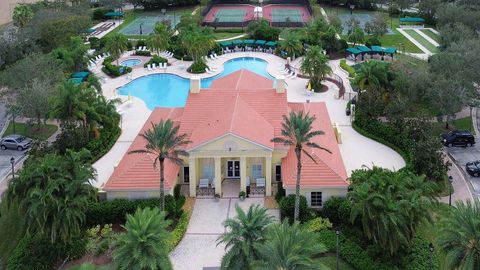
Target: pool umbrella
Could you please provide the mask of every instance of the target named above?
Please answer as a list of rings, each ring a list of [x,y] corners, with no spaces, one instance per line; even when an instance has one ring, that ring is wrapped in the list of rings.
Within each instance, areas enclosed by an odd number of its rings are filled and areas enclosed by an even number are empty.
[[[246,44],[250,45],[254,44],[254,40],[250,39],[246,39],[248,40],[244,40],[244,44]]]
[[[220,41],[220,46],[223,47],[227,47],[232,45],[232,42],[228,41],[222,41],[221,43]]]
[[[72,75],[72,78],[79,78],[83,79],[87,77],[88,77],[89,73],[89,72],[84,71],[82,72],[77,72]]]
[[[232,43],[233,45],[238,46],[243,44],[243,41],[241,40],[234,40]]]
[[[373,53],[383,53],[384,51],[384,49],[382,47],[378,46],[371,46],[371,49]]]
[[[261,46],[265,45],[266,41],[264,40],[256,40],[255,43],[255,45],[260,46]]]
[[[277,44],[277,42],[271,41],[268,42],[264,45],[271,47],[275,47]]]
[[[86,30],[87,33],[91,33],[95,32],[95,29],[91,28],[90,28]]]
[[[124,16],[124,13],[122,12],[117,12],[111,11],[104,14],[105,17],[120,17]]]

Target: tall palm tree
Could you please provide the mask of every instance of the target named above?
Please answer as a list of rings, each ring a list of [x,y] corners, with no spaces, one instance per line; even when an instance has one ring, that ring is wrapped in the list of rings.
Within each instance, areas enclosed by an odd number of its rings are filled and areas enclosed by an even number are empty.
[[[117,247],[113,253],[113,259],[116,269],[125,270],[133,269],[146,270],[164,270],[173,269],[168,256],[168,241],[171,236],[167,229],[171,222],[165,219],[166,212],[161,212],[156,208],[152,209],[148,207],[143,209],[137,209],[134,215],[127,215],[127,220],[125,226],[126,233],[121,235],[118,241]]]
[[[193,57],[194,64],[202,63],[204,62],[203,57],[213,48],[215,44],[215,40],[213,36],[212,30],[207,28],[202,29],[196,25],[192,25],[182,30],[180,34],[180,39],[182,43],[186,49],[189,56]]]
[[[107,40],[105,46],[106,51],[116,60],[117,65],[119,64],[118,59],[122,54],[124,52],[128,49],[128,40],[125,35],[124,35],[120,33],[115,33],[110,36]]]
[[[332,73],[332,69],[328,64],[328,56],[324,54],[319,46],[311,46],[307,52],[304,58],[300,67],[302,72],[306,74],[310,77],[310,81],[313,87],[320,90],[321,88],[321,83],[328,75]]]
[[[282,143],[286,146],[294,146],[297,160],[296,192],[295,203],[294,220],[299,221],[300,186],[301,177],[302,161],[301,159],[302,153],[304,154],[316,163],[316,161],[312,155],[304,148],[306,147],[319,149],[331,153],[331,151],[311,141],[316,136],[323,135],[324,131],[312,131],[312,125],[316,118],[301,111],[297,113],[293,111],[291,111],[288,117],[284,114],[281,133],[282,137],[277,137],[272,139],[272,142],[278,143]]]
[[[163,23],[157,23],[155,26],[153,34],[152,32],[147,39],[147,44],[150,48],[155,50],[157,54],[158,55],[160,51],[168,49],[170,43],[171,35],[171,31],[169,30],[169,26]]]
[[[134,150],[129,152],[129,154],[139,153],[146,154],[151,154],[156,156],[153,162],[154,169],[156,167],[158,162],[160,166],[160,208],[163,212],[165,210],[164,181],[164,164],[166,159],[167,159],[181,166],[183,162],[180,156],[188,156],[188,152],[179,148],[185,146],[191,142],[187,138],[187,134],[178,134],[179,128],[178,124],[175,126],[173,122],[168,118],[165,122],[163,119],[157,124],[152,123],[152,128],[143,132],[140,136],[146,140],[145,149]]]
[[[295,59],[296,55],[297,55],[301,54],[303,50],[303,46],[301,41],[300,40],[301,37],[298,33],[294,32],[289,29],[288,29],[284,31],[283,35],[283,39],[279,41],[280,48],[285,51],[286,51],[289,56],[292,56],[292,59]]]
[[[248,269],[252,261],[258,259],[258,255],[254,247],[254,243],[259,243],[265,241],[265,231],[267,227],[273,223],[273,217],[267,214],[266,209],[261,207],[258,205],[251,205],[246,213],[236,204],[236,210],[237,216],[234,218],[230,218],[223,222],[226,229],[226,232],[218,238],[218,244],[222,243],[226,244],[226,249],[229,249],[222,258],[221,269]]]
[[[388,80],[387,75],[387,71],[385,66],[376,61],[367,61],[361,65],[355,76],[354,83],[362,90],[379,90],[384,87]]]
[[[290,226],[286,220],[282,223],[273,225],[267,230],[266,241],[262,243],[256,243],[255,245],[260,255],[260,260],[254,263],[255,269],[276,270],[281,270],[286,269],[291,270],[330,269],[314,259],[319,255],[327,251],[326,247],[320,241],[317,234],[301,228],[297,222]]]
[[[450,213],[440,221],[440,228],[436,242],[438,247],[445,255],[445,263],[446,269],[480,269],[480,205],[478,202],[472,203],[470,200],[465,203],[463,202],[456,203],[456,207],[452,208]]]

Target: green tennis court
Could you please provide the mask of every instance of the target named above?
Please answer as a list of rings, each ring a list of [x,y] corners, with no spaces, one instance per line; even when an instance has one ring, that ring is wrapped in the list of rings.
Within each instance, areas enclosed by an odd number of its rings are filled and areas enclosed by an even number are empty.
[[[243,9],[219,9],[215,16],[217,22],[243,22],[245,17],[246,11]]]
[[[301,11],[297,9],[273,9],[272,12],[272,22],[284,22],[288,21],[293,22],[303,22]]]
[[[126,35],[148,35],[153,32],[154,27],[157,22],[169,22],[172,27],[179,23],[181,17],[181,13],[175,14],[165,14],[157,13],[159,14],[152,13],[150,14],[138,17],[133,21],[125,27],[120,30],[120,32]],[[139,32],[141,28],[141,33]]]

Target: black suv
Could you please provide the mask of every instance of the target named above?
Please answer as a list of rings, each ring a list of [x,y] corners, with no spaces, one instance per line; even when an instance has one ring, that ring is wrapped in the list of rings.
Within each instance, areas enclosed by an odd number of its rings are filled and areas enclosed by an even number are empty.
[[[455,146],[473,146],[475,143],[475,139],[473,135],[469,131],[465,130],[455,130],[457,131],[453,131],[441,135],[443,144],[448,147]]]
[[[480,176],[480,160],[475,161],[466,163],[466,169],[468,173],[472,176],[476,177]]]

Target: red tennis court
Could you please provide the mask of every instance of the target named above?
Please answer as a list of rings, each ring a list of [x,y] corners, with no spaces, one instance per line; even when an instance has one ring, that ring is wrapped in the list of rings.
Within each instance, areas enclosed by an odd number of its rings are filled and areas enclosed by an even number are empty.
[[[301,22],[305,23],[309,22],[311,18],[311,14],[305,6],[301,5],[276,5],[267,5],[263,7],[263,17],[271,22],[284,22],[288,21],[293,22]]]
[[[204,18],[204,22],[215,22],[213,21],[222,22],[241,22],[250,21],[254,19],[254,5],[244,5],[238,4],[236,5],[217,5],[213,6]]]

